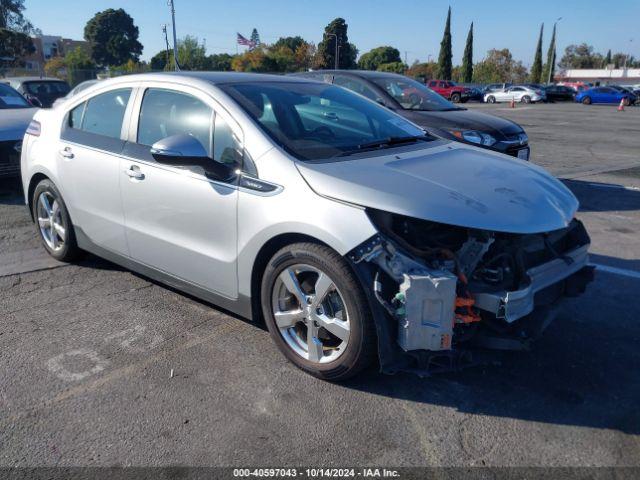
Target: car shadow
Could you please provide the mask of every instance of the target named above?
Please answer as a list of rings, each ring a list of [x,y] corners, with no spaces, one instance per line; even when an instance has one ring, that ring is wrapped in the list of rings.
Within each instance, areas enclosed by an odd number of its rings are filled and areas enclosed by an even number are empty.
[[[579,211],[584,212],[630,211],[635,210],[640,210],[640,190],[626,188],[620,184],[593,182],[581,180],[572,180],[566,179],[562,182],[570,189],[580,202],[580,206]]]
[[[24,199],[20,178],[16,177],[11,177],[9,178],[0,178],[0,204],[11,205],[24,204]]]
[[[629,280],[602,273],[584,296],[567,300],[560,316],[548,328],[541,339],[528,352],[496,352],[495,357],[499,364],[472,367],[460,372],[436,375],[422,379],[410,374],[400,374],[388,377],[369,371],[344,385],[347,387],[386,397],[398,398],[413,402],[453,408],[460,412],[538,422],[617,430],[630,434],[640,434],[640,410],[636,404],[640,394],[640,378],[634,365],[640,365],[640,326],[637,321],[640,311],[638,305],[629,302],[632,292],[640,290],[640,280]]]

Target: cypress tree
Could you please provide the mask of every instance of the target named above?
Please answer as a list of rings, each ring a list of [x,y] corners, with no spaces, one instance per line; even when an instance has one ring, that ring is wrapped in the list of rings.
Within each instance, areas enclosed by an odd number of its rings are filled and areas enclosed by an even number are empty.
[[[556,25],[554,24],[552,35],[547,55],[547,61],[544,68],[543,75],[543,82],[553,82],[554,75],[555,71],[555,65],[557,58],[555,49]]]
[[[445,28],[439,54],[438,65],[438,78],[445,80],[451,80],[452,74],[452,56],[451,33],[450,29],[451,13],[451,7],[449,7]]]
[[[468,83],[472,81],[473,71],[473,22],[472,22],[467,36],[462,65],[462,78],[463,82]]]
[[[604,65],[603,66],[605,67],[610,64],[612,63],[612,54],[610,48],[607,53],[606,57],[604,61]]]
[[[535,54],[534,61],[532,66],[530,75],[530,79],[532,83],[540,83],[541,78],[542,74],[542,42],[544,23],[541,26]]]

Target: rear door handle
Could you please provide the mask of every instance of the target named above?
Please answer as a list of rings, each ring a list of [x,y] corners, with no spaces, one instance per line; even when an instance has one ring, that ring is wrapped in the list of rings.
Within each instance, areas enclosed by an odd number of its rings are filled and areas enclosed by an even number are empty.
[[[144,180],[145,176],[140,170],[138,166],[134,165],[133,164],[130,168],[124,171],[126,175],[133,179],[140,180]]]
[[[69,159],[75,158],[74,157],[74,155],[70,147],[65,147],[64,149],[59,151],[59,154],[63,157]]]

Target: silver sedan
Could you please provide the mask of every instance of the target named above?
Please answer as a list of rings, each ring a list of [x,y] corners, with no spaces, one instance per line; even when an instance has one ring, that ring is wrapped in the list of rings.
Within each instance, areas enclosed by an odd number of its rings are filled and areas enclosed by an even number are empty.
[[[490,91],[484,95],[484,101],[488,103],[493,103],[510,102],[512,101],[524,103],[530,103],[544,101],[546,98],[544,91],[525,86],[513,86],[493,91]]]
[[[358,373],[377,357],[382,372],[405,370],[428,372],[435,366],[458,365],[467,348],[524,346],[548,324],[553,307],[567,294],[579,294],[591,278],[586,256],[590,238],[574,215],[579,202],[563,184],[530,163],[468,145],[435,138],[379,104],[340,87],[302,79],[266,75],[192,73],[132,75],[97,83],[50,110],[38,112],[28,128],[22,152],[22,175],[25,199],[45,249],[59,261],[73,261],[83,249],[253,320],[264,320],[276,345],[293,364],[319,378],[341,380]]]

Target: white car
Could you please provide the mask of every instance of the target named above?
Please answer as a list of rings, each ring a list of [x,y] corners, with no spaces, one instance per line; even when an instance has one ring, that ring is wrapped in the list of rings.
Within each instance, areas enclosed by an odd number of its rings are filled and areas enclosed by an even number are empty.
[[[485,103],[508,102],[512,100],[517,102],[528,103],[544,101],[546,97],[544,91],[535,89],[525,86],[513,86],[500,90],[492,91],[485,94],[484,99]]]
[[[591,279],[594,267],[588,265],[589,235],[575,215],[579,202],[567,188],[537,165],[473,146],[434,137],[378,103],[336,85],[285,76],[213,72],[183,72],[124,76],[96,83],[55,109],[38,110],[27,131],[22,150],[22,175],[25,197],[44,248],[57,260],[70,261],[83,249],[253,320],[265,322],[277,346],[291,362],[314,376],[331,380],[346,379],[377,359],[383,372],[434,370],[444,363],[458,366],[466,341],[469,347],[522,349],[548,326],[560,298],[581,293]]]

